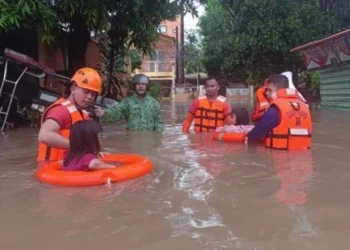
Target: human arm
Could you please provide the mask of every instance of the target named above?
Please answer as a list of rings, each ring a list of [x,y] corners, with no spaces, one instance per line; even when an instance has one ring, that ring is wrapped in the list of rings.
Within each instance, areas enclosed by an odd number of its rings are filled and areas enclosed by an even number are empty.
[[[225,102],[224,105],[223,109],[223,113],[225,118],[224,123],[225,121],[225,125],[234,125],[234,123],[233,116],[231,116],[232,114],[232,109],[231,105],[227,102]]]
[[[124,118],[127,118],[128,103],[126,99],[123,100],[115,106],[111,108],[107,109],[104,110],[104,113],[101,120],[103,121],[110,122],[115,122],[119,121]]]
[[[71,123],[71,118],[69,113],[67,109],[60,105],[54,107],[46,112],[45,116],[44,121],[41,126],[38,137],[38,141],[52,147],[64,149],[69,149],[69,140],[58,133],[61,130],[70,129]]]
[[[188,133],[191,126],[191,124],[194,118],[194,115],[193,114],[189,112],[186,117],[183,123],[182,130],[182,131],[184,134]]]
[[[256,125],[247,135],[248,141],[257,141],[264,137],[275,127],[279,124],[279,112],[276,108],[272,106],[266,111],[261,119]]]
[[[199,103],[198,99],[197,99],[193,101],[190,106],[189,111],[183,123],[182,130],[183,134],[188,133],[191,126],[191,124],[195,116],[195,114],[198,108],[199,104]]]

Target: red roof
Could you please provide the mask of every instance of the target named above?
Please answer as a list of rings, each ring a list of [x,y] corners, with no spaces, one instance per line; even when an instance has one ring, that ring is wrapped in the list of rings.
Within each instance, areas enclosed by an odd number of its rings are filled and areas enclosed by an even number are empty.
[[[158,34],[160,38],[169,39],[173,41],[177,40],[173,37],[169,35],[162,33],[158,33]]]
[[[330,40],[333,39],[346,35],[350,33],[350,28],[348,27],[343,30],[326,37],[322,38],[323,39],[313,41],[308,43],[294,48],[289,51],[292,52],[297,52],[304,49],[318,45],[322,43]]]

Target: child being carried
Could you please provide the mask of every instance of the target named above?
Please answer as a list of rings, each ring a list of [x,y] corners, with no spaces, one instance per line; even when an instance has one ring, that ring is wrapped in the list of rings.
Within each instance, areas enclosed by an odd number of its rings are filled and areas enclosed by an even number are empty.
[[[250,132],[254,127],[254,125],[226,125],[222,127],[218,127],[215,131],[215,132],[224,133],[244,133],[246,134]]]

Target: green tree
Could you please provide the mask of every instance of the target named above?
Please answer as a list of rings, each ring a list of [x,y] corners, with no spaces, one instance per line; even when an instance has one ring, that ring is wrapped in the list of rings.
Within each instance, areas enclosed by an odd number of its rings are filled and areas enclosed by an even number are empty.
[[[131,61],[131,71],[134,71],[136,69],[141,69],[142,63],[142,59],[140,55],[137,50],[133,49],[129,49],[131,50],[128,50],[127,56],[129,56]]]
[[[340,18],[333,18],[339,10],[334,9],[347,1],[335,0],[336,4],[332,6],[328,4],[328,8],[333,7],[329,12],[320,7],[320,1],[316,0],[305,1],[295,0],[286,1],[282,0],[207,0],[207,13],[200,20],[201,34],[203,38],[203,45],[204,63],[209,73],[225,75],[233,74],[241,77],[249,84],[258,84],[270,74],[287,70],[291,70],[295,72],[304,67],[300,55],[288,52],[293,47],[319,38],[342,27],[344,23]]]
[[[36,27],[40,30],[39,34],[42,40],[60,47],[65,58],[68,58],[68,64],[64,66],[69,75],[78,68],[86,64],[84,59],[87,45],[92,31],[98,36],[108,37],[108,42],[101,45],[107,54],[103,61],[110,60],[109,66],[105,66],[105,70],[116,70],[119,66],[120,58],[124,58],[128,49],[132,46],[141,53],[146,53],[151,51],[157,37],[156,27],[164,20],[172,20],[179,14],[183,12],[189,12],[196,14],[194,6],[194,0],[108,0],[104,1],[96,0],[16,0],[0,0],[0,35],[4,32],[11,32],[11,30]],[[107,84],[120,84],[111,82]],[[114,75],[111,71],[110,76]],[[106,91],[110,90],[109,86]]]
[[[205,72],[202,61],[203,57],[201,48],[198,40],[196,31],[192,30],[191,30],[186,33],[186,40],[184,48],[184,52],[185,70],[186,74],[201,72]]]

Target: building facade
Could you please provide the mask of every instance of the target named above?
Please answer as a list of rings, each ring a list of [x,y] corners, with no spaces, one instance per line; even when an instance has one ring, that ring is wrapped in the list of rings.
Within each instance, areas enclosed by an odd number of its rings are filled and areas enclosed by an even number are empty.
[[[319,71],[320,77],[321,107],[350,110],[350,28],[348,28],[316,41],[305,44],[292,49],[291,52],[297,52],[302,54],[306,69],[310,71]]]
[[[175,68],[176,62],[176,58],[178,58],[176,50],[176,43],[180,44],[181,23],[181,19],[179,16],[176,20],[170,21],[165,21],[161,23],[158,27],[158,39],[156,44],[154,48],[154,52],[148,55],[144,55],[142,59],[142,68],[137,70],[133,73],[143,73],[147,75],[153,81],[162,82],[166,83],[171,82],[173,75],[173,64]]]

